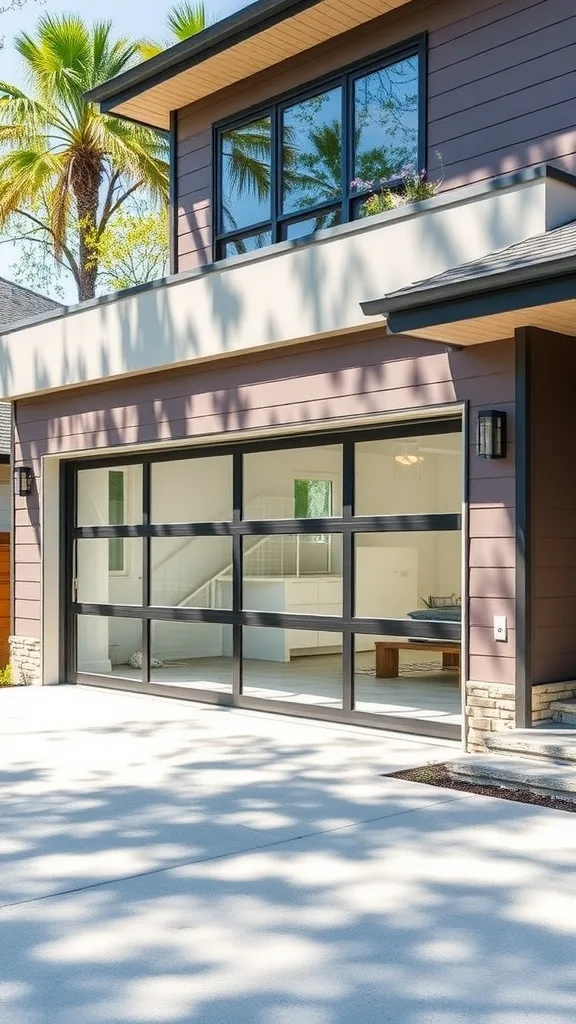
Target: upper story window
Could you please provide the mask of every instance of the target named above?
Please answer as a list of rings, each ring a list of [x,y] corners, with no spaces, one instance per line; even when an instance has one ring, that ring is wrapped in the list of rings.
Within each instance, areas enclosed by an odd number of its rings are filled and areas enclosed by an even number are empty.
[[[409,50],[381,59],[378,63],[351,69],[267,107],[256,114],[220,127],[217,132],[219,178],[216,247],[216,259],[242,254],[287,239],[293,239],[356,218],[365,191],[358,181],[393,181],[408,164],[420,168],[424,165],[424,104],[422,100],[422,43]]]

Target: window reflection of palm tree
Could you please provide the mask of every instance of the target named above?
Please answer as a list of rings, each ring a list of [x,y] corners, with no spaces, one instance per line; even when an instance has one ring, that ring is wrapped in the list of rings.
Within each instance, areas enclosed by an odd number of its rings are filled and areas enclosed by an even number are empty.
[[[340,203],[342,194],[342,127],[337,119],[309,132],[309,152],[292,153],[288,158],[284,154],[284,196],[300,193],[294,208],[304,210],[324,202]],[[361,151],[362,128],[355,133],[356,176],[364,181],[391,180],[413,156],[413,148],[409,139],[405,145],[392,145]],[[311,215],[315,222],[313,230],[319,230],[334,223],[334,209]]]
[[[317,127],[311,126],[306,137],[306,150],[298,140],[299,132],[284,124],[282,147],[283,206],[292,213],[303,212],[320,204],[334,202],[334,207],[311,214],[309,219],[314,221],[311,232],[335,224],[335,211],[342,198],[342,124],[335,119]],[[252,196],[260,205],[269,201],[271,185],[271,122],[268,116],[235,129],[228,129],[223,137],[223,156],[226,166],[227,194],[222,196],[223,225],[228,233],[241,229],[231,209],[235,198]],[[401,168],[413,160],[414,150],[412,134],[398,112],[388,109],[396,105],[389,100],[382,105],[386,108],[390,139],[386,146],[362,150],[363,124],[355,132],[355,176],[365,181],[387,181],[398,175]],[[266,232],[251,232],[249,246],[239,237],[235,242],[238,254],[266,243]],[[405,113],[416,102],[416,97],[410,97],[410,103],[401,105]]]
[[[223,137],[222,155],[226,170],[227,195],[222,195],[222,207],[223,225],[226,231],[235,231],[238,225],[231,208],[234,197],[252,196],[260,203],[266,202],[270,194],[271,182],[271,127],[269,118],[265,117],[239,128],[227,130]]]

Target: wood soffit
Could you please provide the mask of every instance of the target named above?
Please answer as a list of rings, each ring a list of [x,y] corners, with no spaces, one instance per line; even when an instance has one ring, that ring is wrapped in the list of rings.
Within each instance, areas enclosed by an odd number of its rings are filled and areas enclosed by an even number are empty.
[[[405,5],[409,0],[341,0],[322,0],[318,3],[203,59],[200,53],[194,65],[150,86],[144,82],[133,97],[119,95],[117,99],[103,104],[103,109],[163,130],[170,130],[170,111],[180,109],[251,76]]]
[[[471,319],[408,331],[404,330],[403,334],[427,340],[467,346],[507,339],[514,336],[515,329],[526,327],[539,328],[569,336],[576,336],[576,300],[570,299],[562,302],[525,308]]]

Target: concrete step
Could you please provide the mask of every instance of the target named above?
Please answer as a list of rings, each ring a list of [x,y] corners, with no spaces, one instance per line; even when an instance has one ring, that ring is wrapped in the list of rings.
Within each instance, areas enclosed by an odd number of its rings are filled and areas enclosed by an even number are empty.
[[[538,759],[530,760],[524,757],[515,757],[495,754],[475,755],[449,762],[446,767],[455,779],[478,785],[495,785],[510,789],[519,789],[542,795],[552,796],[576,801],[576,764],[572,766],[560,761],[545,761]]]
[[[531,729],[520,729],[508,731],[491,735],[486,740],[486,746],[491,752],[513,754],[518,757],[548,760],[576,765],[576,730],[566,725],[557,725],[553,727],[539,727]]]
[[[555,701],[551,703],[550,707],[552,718],[554,722],[572,725],[576,726],[576,699],[568,699]]]

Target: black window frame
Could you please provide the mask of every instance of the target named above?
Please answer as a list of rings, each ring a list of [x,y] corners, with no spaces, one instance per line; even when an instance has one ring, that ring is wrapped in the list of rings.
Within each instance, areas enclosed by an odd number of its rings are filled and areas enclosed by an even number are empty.
[[[239,114],[215,123],[213,127],[213,151],[215,214],[213,222],[213,260],[230,259],[224,252],[226,244],[247,238],[264,231],[271,231],[271,246],[286,240],[286,230],[290,225],[309,219],[324,212],[339,211],[341,224],[354,220],[354,207],[358,200],[370,193],[350,189],[350,183],[353,178],[354,150],[354,84],[356,80],[411,57],[418,57],[418,170],[427,172],[427,34],[422,34],[309,82],[295,89],[272,98],[265,103],[244,110]],[[285,214],[281,212],[282,174],[282,162],[281,127],[284,111],[297,103],[338,87],[342,88],[342,114],[343,136],[342,159],[342,197],[340,201],[329,200],[311,207]],[[240,128],[259,118],[269,116],[271,120],[271,172],[270,219],[229,231],[224,230],[222,215],[222,134],[233,128]],[[390,179],[389,183],[392,188],[398,184],[398,179]]]
[[[305,715],[455,739],[460,735],[460,726],[357,710],[354,704],[354,634],[457,641],[462,639],[462,622],[435,621],[356,616],[355,537],[371,533],[428,532],[463,532],[463,512],[366,515],[355,513],[355,453],[358,442],[436,434],[461,434],[463,447],[462,500],[466,502],[466,430],[461,409],[446,415],[375,427],[336,429],[257,440],[189,446],[166,451],[148,451],[114,456],[104,455],[65,463],[61,498],[66,531],[61,595],[64,629],[63,679],[70,681],[280,712]],[[342,536],[343,611],[338,616],[251,610],[243,606],[243,550],[246,537],[321,534]],[[318,630],[342,633],[343,705],[340,710],[289,703],[249,696],[243,692],[242,633],[245,626]],[[244,456],[287,449],[316,447],[323,444],[342,446],[342,507],[341,514],[322,519],[282,519],[252,520],[244,517]],[[151,540],[155,537],[204,537],[229,536],[232,540],[233,583],[231,609],[154,605],[151,601]],[[214,622],[233,627],[233,691],[229,694],[152,682],[150,672],[150,631],[152,621]],[[151,522],[151,469],[155,463],[232,455],[233,517],[227,521],[156,524]],[[77,601],[76,541],[90,538],[142,537],[141,602],[135,605]],[[98,677],[76,669],[77,618],[84,615],[141,620],[142,673],[140,680],[112,676]],[[140,524],[97,526],[78,526],[76,520],[76,481],[79,470],[124,466],[142,464],[142,515]]]

